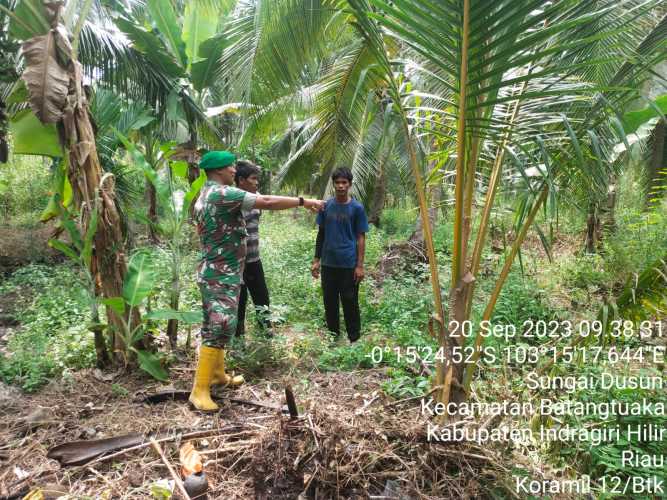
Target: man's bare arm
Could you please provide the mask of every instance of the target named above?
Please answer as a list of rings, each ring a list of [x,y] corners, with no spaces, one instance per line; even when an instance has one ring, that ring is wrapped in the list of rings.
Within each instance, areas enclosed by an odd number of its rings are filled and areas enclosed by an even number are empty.
[[[357,283],[361,282],[364,278],[364,271],[365,247],[365,233],[361,233],[357,235],[357,261],[356,266],[354,272],[354,278]]]
[[[315,255],[313,261],[311,265],[311,274],[314,278],[318,278],[320,273],[320,261],[324,239],[324,227],[319,225],[318,229],[318,233],[316,238]]]
[[[281,210],[300,206],[300,198],[296,197],[291,197],[267,195],[258,195],[255,202],[255,208],[266,210]],[[320,200],[310,199],[304,199],[303,207],[317,212],[323,207],[324,202]]]

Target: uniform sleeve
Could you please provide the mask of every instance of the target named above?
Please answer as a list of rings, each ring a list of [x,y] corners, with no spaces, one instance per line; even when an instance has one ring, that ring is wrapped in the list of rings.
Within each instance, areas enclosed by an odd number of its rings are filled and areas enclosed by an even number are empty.
[[[252,194],[234,187],[228,186],[224,188],[221,188],[215,199],[215,204],[217,207],[225,209],[227,212],[231,213],[242,210],[248,207],[248,209],[254,207],[256,196]]]
[[[359,204],[356,211],[355,218],[355,234],[358,235],[362,233],[368,233],[369,227],[367,217],[363,205]]]

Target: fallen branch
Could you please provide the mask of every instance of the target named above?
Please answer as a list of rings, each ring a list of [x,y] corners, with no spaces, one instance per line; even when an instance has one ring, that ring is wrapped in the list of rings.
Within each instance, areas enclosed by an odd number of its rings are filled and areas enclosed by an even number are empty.
[[[191,498],[187,492],[180,477],[176,473],[171,465],[169,461],[164,454],[160,445],[154,438],[150,438],[150,443],[153,448],[159,455],[163,462],[166,466],[170,474],[174,480],[177,487],[185,500],[191,500]]]
[[[235,431],[242,429],[242,424],[235,423],[221,428],[199,431],[183,434],[177,432],[172,435],[155,440],[159,443],[168,442],[178,439],[193,439],[223,434]],[[98,456],[91,461],[80,464],[80,466],[87,465],[92,465],[98,463],[107,461],[130,452],[145,448],[151,445],[150,438],[141,437],[141,442],[135,445],[136,439],[132,441],[132,445],[126,447],[108,455]],[[64,449],[68,443],[53,448]],[[82,442],[75,442],[78,445]]]

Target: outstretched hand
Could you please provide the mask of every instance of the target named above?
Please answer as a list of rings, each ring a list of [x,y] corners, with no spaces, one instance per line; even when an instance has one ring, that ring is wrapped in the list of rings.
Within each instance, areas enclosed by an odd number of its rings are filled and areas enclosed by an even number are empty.
[[[304,208],[306,208],[310,210],[315,213],[321,211],[324,207],[325,202],[323,200],[307,199],[305,200],[304,201]]]

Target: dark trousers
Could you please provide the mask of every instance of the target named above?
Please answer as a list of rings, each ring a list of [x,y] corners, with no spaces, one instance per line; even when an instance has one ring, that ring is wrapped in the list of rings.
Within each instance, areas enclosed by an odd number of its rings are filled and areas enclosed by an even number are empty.
[[[269,294],[265,279],[263,268],[261,260],[254,262],[246,263],[243,275],[243,280],[244,284],[241,287],[238,311],[238,320],[236,334],[243,335],[247,300],[249,292],[256,310],[256,315],[258,323],[263,328],[270,327],[270,322],[268,318]]]
[[[359,339],[361,323],[358,298],[359,284],[354,282],[354,268],[335,268],[321,265],[321,279],[326,321],[328,329],[336,335],[340,334],[339,305],[339,299],[342,304],[348,338],[352,341]]]

